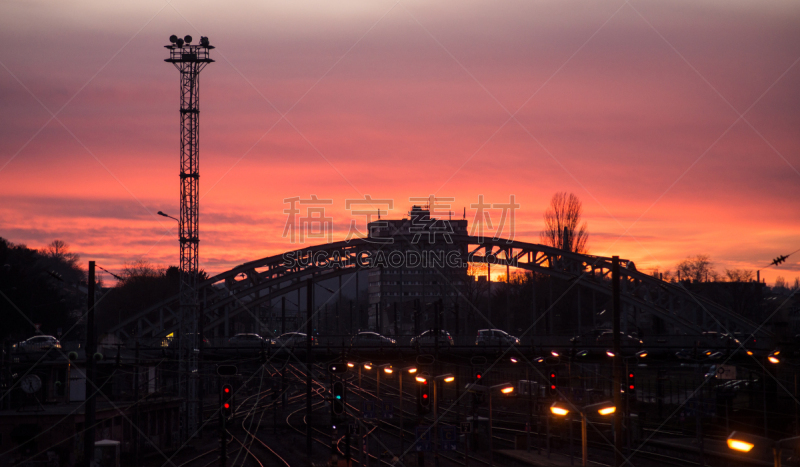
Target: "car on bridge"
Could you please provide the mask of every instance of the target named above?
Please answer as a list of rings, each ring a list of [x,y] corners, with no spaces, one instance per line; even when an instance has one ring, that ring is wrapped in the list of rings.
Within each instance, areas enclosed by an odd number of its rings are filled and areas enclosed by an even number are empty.
[[[643,346],[643,341],[637,337],[620,332],[620,343],[621,347],[641,349]],[[598,336],[596,340],[596,345],[602,348],[607,348],[609,349],[613,347],[614,334],[613,331],[605,331]]]
[[[570,344],[579,345],[581,344],[586,345],[595,345],[598,337],[606,332],[611,334],[613,336],[613,329],[605,329],[599,328],[597,329],[593,329],[578,335],[573,336],[570,340]]]
[[[254,333],[240,333],[231,337],[228,341],[229,347],[261,347],[267,345],[269,341],[267,341],[259,335]]]
[[[61,349],[61,345],[58,339],[53,336],[45,335],[38,335],[21,342],[12,345],[12,352],[29,352],[46,351],[52,349]]]
[[[428,330],[412,338],[410,342],[410,346],[434,346],[437,340],[434,330]],[[441,346],[452,346],[454,343],[450,333],[445,330],[439,330],[438,343]]]
[[[351,338],[351,347],[379,347],[392,346],[396,345],[396,340],[382,335],[376,332],[362,331]]]
[[[273,345],[283,348],[296,348],[305,347],[307,344],[307,334],[296,332],[289,332],[276,337],[272,342]],[[317,345],[318,343],[317,339],[311,335],[312,345]]]
[[[520,345],[520,339],[511,335],[504,331],[499,329],[483,329],[478,331],[475,344],[479,346],[493,346],[516,345]]]

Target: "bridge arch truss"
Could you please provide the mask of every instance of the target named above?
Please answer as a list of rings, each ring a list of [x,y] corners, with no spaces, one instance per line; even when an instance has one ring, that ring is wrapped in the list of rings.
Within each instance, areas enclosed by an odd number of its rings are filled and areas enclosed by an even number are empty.
[[[308,247],[248,262],[216,275],[198,284],[203,330],[210,330],[243,313],[251,314],[258,321],[257,307],[305,287],[309,279],[316,283],[374,267],[380,252],[421,250],[428,247],[407,242],[394,244],[388,249],[365,238]],[[770,336],[769,332],[751,321],[712,301],[692,293],[680,284],[670,283],[636,270],[632,261],[620,259],[621,296],[624,323],[632,310],[640,316],[658,317],[666,326],[665,334],[699,335],[705,331],[754,333],[758,336]],[[543,245],[513,240],[452,235],[449,239],[467,262],[484,263],[542,274],[610,296],[612,258],[572,253]],[[109,331],[124,339],[137,335],[143,337],[163,337],[179,328],[179,299],[177,295],[129,317]]]

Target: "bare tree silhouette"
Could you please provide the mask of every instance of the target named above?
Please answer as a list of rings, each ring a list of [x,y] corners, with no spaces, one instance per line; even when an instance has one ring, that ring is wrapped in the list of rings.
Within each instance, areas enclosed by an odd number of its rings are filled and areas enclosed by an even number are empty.
[[[550,205],[544,214],[545,227],[540,236],[542,244],[577,253],[587,253],[586,245],[588,240],[588,230],[586,222],[581,223],[582,207],[581,201],[572,193],[558,192],[553,195]]]
[[[688,257],[679,263],[676,267],[677,272],[681,280],[690,280],[693,282],[706,282],[718,280],[718,274],[714,269],[709,255],[699,254],[694,257]]]
[[[741,269],[725,269],[725,277],[727,281],[732,282],[749,282],[753,279],[754,275],[753,271],[749,270]]]

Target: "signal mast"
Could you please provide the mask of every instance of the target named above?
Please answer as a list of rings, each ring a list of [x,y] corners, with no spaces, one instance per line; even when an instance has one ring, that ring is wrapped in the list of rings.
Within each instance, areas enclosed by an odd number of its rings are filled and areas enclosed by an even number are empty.
[[[181,420],[181,438],[186,441],[196,430],[198,423],[198,388],[197,359],[194,350],[199,348],[199,312],[197,288],[199,268],[199,75],[207,64],[215,62],[208,56],[212,48],[207,37],[201,36],[199,45],[193,45],[191,36],[187,35],[182,39],[173,34],[170,38],[170,45],[165,46],[169,51],[169,58],[164,60],[172,64],[180,71],[180,208],[179,231],[180,255],[180,295],[179,328],[175,337],[179,354],[178,389],[184,397],[184,408]]]

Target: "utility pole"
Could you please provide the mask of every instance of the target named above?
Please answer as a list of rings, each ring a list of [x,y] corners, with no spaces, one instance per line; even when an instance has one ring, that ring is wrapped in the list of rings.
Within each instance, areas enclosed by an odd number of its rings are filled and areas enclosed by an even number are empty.
[[[282,295],[281,300],[281,334],[285,334],[286,332],[286,301],[286,297]]]
[[[88,287],[86,338],[85,354],[86,360],[86,371],[85,386],[86,401],[84,423],[84,462],[86,467],[91,467],[94,462],[95,428],[96,391],[94,382],[95,368],[94,355],[96,351],[95,318],[95,261],[89,261],[88,278]]]
[[[414,304],[414,335],[417,336],[420,334],[420,320],[421,308],[419,299],[415,299]]]
[[[458,339],[462,334],[460,324],[460,319],[459,306],[458,302],[457,302],[453,304],[454,309],[455,321],[455,330],[456,338]],[[457,341],[457,344],[461,342]]]
[[[490,328],[495,328],[492,321],[491,300],[491,254],[486,260],[487,262],[487,320]]]
[[[615,356],[613,359],[613,373],[612,396],[615,407],[621,407],[621,396],[622,356],[620,352],[620,304],[620,265],[618,256],[612,256],[612,298],[613,346],[613,351]],[[615,449],[614,458],[616,467],[621,467],[623,462],[622,453],[623,446],[622,425],[622,411],[617,410],[614,415],[614,445]]]
[[[312,434],[311,430],[312,412],[312,332],[313,330],[311,321],[313,316],[313,279],[308,279],[306,283],[307,293],[307,314],[306,329],[307,333],[306,372],[306,381],[307,385],[306,392],[306,441],[308,456],[311,457],[312,451]]]
[[[140,405],[139,401],[140,371],[139,337],[137,334],[135,345],[135,363],[134,386],[135,413],[134,420],[137,427],[140,423]],[[140,458],[140,435],[137,429],[133,436],[135,459],[137,464],[141,465]]]
[[[200,37],[200,45],[191,45],[192,37],[188,35],[181,39],[172,34],[169,45],[165,46],[169,51],[169,58],[164,61],[173,64],[180,73],[180,120],[180,184],[181,188],[179,229],[180,261],[179,329],[176,333],[179,359],[178,388],[183,397],[180,437],[185,441],[194,435],[198,423],[197,403],[198,395],[197,360],[193,351],[198,333],[198,319],[199,311],[197,289],[199,270],[199,74],[207,64],[214,62],[208,55],[212,48],[207,37]]]
[[[433,306],[435,315],[434,316],[434,330],[433,334],[434,342],[434,355],[438,360],[440,331],[439,326],[440,322],[439,320],[440,314],[439,305],[439,301],[434,301]]]
[[[398,302],[394,302],[393,307],[394,305],[394,332],[396,339],[399,334],[398,323]]]

